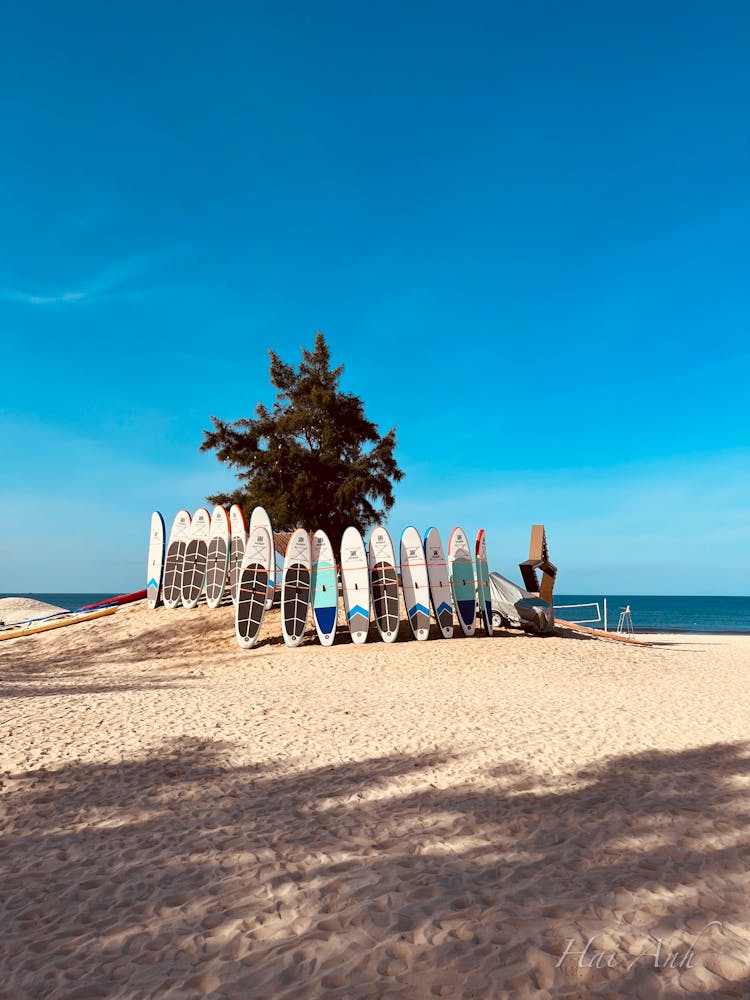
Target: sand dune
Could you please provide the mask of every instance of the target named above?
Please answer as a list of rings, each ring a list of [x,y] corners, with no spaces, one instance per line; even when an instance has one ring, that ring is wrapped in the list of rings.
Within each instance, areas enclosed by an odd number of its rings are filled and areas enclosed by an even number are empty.
[[[38,601],[34,599],[18,597],[0,598],[0,621],[8,625],[38,617],[55,614],[67,610],[57,606]]]
[[[0,780],[4,807],[0,832],[0,997],[206,997],[235,999],[320,997],[621,997],[746,996],[750,994],[750,802],[750,639],[732,637],[658,638],[650,650],[582,639],[513,636],[354,646],[346,640],[326,650],[313,642],[293,651],[282,645],[275,613],[264,627],[267,641],[249,652],[235,646],[230,608],[148,612],[138,604],[99,622],[4,644],[0,652]]]

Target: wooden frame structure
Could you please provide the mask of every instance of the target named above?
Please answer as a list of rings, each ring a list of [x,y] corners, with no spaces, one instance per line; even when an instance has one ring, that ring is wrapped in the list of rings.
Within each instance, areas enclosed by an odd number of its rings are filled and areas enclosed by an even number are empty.
[[[519,565],[525,589],[553,605],[553,590],[558,567],[550,562],[544,525],[536,524],[531,527],[529,558]],[[537,573],[541,572],[541,582]]]

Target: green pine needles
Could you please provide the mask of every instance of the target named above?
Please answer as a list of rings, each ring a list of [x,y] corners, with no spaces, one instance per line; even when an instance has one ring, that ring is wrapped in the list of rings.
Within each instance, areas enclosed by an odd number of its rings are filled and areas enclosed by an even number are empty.
[[[212,415],[213,430],[204,430],[203,451],[216,450],[218,460],[234,468],[241,485],[233,492],[208,497],[210,503],[240,504],[247,517],[256,504],[266,508],[276,529],[286,532],[302,525],[309,530],[324,528],[337,549],[345,527],[352,524],[364,532],[394,507],[393,484],[404,477],[395,459],[396,427],[380,437],[377,425],[366,419],[362,399],[338,388],[344,365],[331,369],[330,350],[322,332],[317,333],[313,352],[303,348],[299,368],[284,363],[274,351],[270,351],[270,381],[277,391],[272,410],[259,402],[254,417],[226,422]]]

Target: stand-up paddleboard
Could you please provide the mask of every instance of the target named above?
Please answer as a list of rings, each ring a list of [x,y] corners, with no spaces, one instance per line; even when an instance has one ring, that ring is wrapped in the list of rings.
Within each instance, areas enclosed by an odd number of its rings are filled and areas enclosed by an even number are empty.
[[[311,580],[313,619],[322,646],[332,646],[336,637],[338,606],[338,578],[333,550],[329,538],[323,530],[316,530],[312,538],[312,557]]]
[[[308,616],[310,600],[311,554],[310,538],[305,529],[298,528],[292,535],[287,546],[283,568],[281,595],[281,612],[282,632],[285,643],[289,646],[298,646],[303,638]]]
[[[381,526],[377,526],[371,533],[368,549],[368,559],[373,611],[378,630],[383,641],[392,643],[397,639],[400,621],[399,590],[395,554],[391,538],[387,530]]]
[[[400,545],[400,555],[402,586],[407,614],[413,633],[418,640],[425,640],[429,638],[430,622],[430,597],[429,582],[422,540],[416,528],[409,526],[402,533]]]
[[[162,595],[164,606],[170,609],[176,608],[180,601],[184,557],[191,525],[190,514],[185,510],[180,510],[175,517],[170,532],[166,555]]]
[[[439,532],[435,527],[431,527],[426,533],[424,539],[424,548],[433,610],[442,636],[448,638],[453,637],[453,611],[451,591],[449,580],[448,566]]]
[[[235,504],[231,506],[229,514],[230,528],[229,588],[232,601],[236,606],[239,589],[240,573],[247,542],[247,531],[243,513],[239,505]]]
[[[205,592],[207,607],[212,608],[218,607],[222,599],[226,587],[230,545],[230,526],[228,514],[223,506],[217,504],[211,516],[209,535]]]
[[[270,537],[265,527],[259,526],[248,538],[237,580],[237,592],[238,596],[235,606],[235,633],[238,644],[241,648],[251,648],[257,640],[265,612],[268,577],[274,556]]]
[[[465,636],[474,636],[476,624],[476,599],[473,563],[466,534],[460,527],[455,527],[450,536],[448,546],[448,556],[449,572],[452,591],[459,622]]]
[[[164,520],[160,512],[154,511],[151,516],[150,535],[147,564],[147,581],[146,585],[147,597],[147,604],[149,609],[155,609],[158,603],[164,565],[165,545],[165,527]]]
[[[491,596],[485,532],[482,528],[477,535],[476,544],[476,572],[478,601],[480,614],[487,636],[493,636],[492,613]]]
[[[255,527],[262,526],[268,531],[272,547],[272,560],[269,573],[268,590],[266,605],[266,610],[270,610],[273,604],[275,592],[275,578],[276,560],[273,528],[269,515],[263,507],[257,506],[252,510],[248,531],[251,534]]]
[[[342,588],[346,619],[354,643],[363,643],[367,641],[370,617],[370,594],[367,557],[362,536],[355,527],[349,526],[343,533],[341,545],[341,566]]]
[[[204,588],[206,577],[208,553],[208,544],[210,528],[210,516],[206,508],[199,508],[195,513],[192,520],[189,538],[185,551],[181,585],[181,597],[184,608],[193,608],[197,605]]]

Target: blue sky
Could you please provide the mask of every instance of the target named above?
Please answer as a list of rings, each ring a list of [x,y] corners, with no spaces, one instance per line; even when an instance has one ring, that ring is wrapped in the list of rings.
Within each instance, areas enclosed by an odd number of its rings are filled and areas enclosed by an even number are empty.
[[[321,328],[345,379],[383,429],[398,425],[398,457],[405,474],[389,526],[487,528],[491,566],[514,577],[533,521],[545,522],[563,593],[747,593],[750,515],[748,386],[750,310],[750,68],[750,7],[721,0],[717,3],[355,4],[75,4],[30,3],[5,12],[0,66],[3,142],[0,151],[0,459],[2,463],[0,591],[127,591],[142,585],[150,510],[196,509],[207,493],[230,485],[232,477],[198,447],[211,413],[231,420],[270,400],[267,348],[294,362]]]

